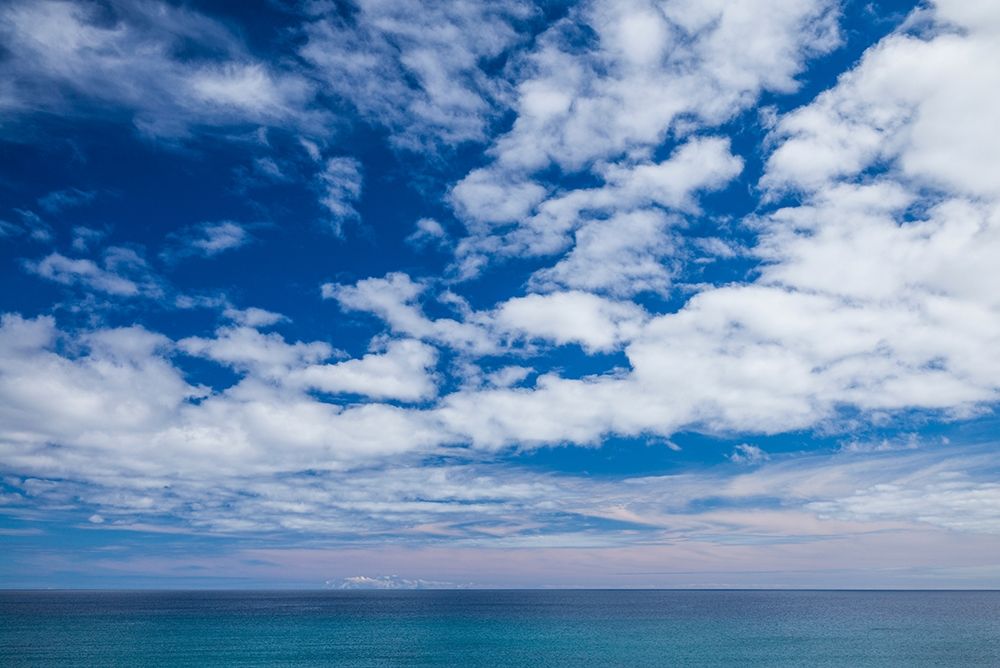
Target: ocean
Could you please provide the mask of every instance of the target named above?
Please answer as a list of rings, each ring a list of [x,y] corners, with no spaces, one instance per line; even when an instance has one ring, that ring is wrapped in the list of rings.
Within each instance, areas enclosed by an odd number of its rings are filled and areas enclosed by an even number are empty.
[[[144,666],[250,667],[257,666],[438,667],[698,666],[921,667],[1000,666],[1000,592],[904,591],[461,590],[457,591],[320,591],[316,592],[0,591],[0,666],[79,667]]]

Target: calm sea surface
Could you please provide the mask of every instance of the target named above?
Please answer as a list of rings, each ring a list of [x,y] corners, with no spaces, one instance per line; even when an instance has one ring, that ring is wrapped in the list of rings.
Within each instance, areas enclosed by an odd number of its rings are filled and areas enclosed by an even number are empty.
[[[1000,666],[1000,592],[672,591],[594,591],[236,592],[0,592],[0,666],[353,666],[630,666],[908,666]]]

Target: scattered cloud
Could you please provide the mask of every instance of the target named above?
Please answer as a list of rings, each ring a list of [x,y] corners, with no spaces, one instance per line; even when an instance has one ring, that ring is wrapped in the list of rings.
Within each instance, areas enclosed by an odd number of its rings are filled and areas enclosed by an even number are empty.
[[[6,238],[15,237],[23,234],[24,230],[19,226],[6,220],[0,220],[0,238]]]
[[[406,238],[407,242],[415,247],[420,248],[431,246],[436,246],[441,247],[447,245],[448,241],[448,234],[442,224],[435,220],[430,218],[420,218],[414,225],[415,229],[413,233]]]
[[[99,263],[87,258],[71,258],[55,252],[37,261],[26,263],[27,270],[41,277],[68,286],[77,286],[116,297],[159,297],[162,293],[162,287],[151,271],[147,262],[138,252],[129,248],[112,246],[105,249]]]
[[[798,87],[795,78],[809,57],[827,52],[839,43],[835,3],[775,0],[764,5],[754,2],[673,3],[665,5],[637,0],[626,2],[595,1],[582,3],[540,37],[524,66],[525,76],[517,83],[517,118],[511,131],[494,144],[497,166],[506,170],[536,170],[551,162],[573,172],[599,159],[614,159],[625,154],[646,152],[663,141],[672,127],[681,132],[700,126],[720,124],[748,105],[764,90],[787,92]],[[595,37],[583,44],[578,36],[581,26]]]
[[[490,310],[472,311],[460,300],[455,318],[430,319],[424,313],[418,301],[428,288],[402,273],[392,273],[383,278],[364,279],[353,285],[326,284],[321,287],[324,298],[337,300],[343,310],[370,312],[380,318],[395,332],[441,343],[450,347],[480,355],[501,351],[518,342],[541,340],[557,345],[578,344],[592,352],[617,349],[637,335],[646,316],[642,308],[630,303],[619,302],[581,291],[567,291],[510,298]]]
[[[13,237],[26,233],[31,241],[43,243],[50,243],[54,237],[54,231],[51,225],[33,211],[25,209],[13,209],[21,221],[20,225],[5,221],[1,227],[4,236]]]
[[[328,160],[317,178],[321,190],[320,203],[330,214],[330,223],[335,234],[341,236],[343,224],[359,218],[359,214],[355,206],[361,196],[363,176],[360,162],[353,158],[337,157]]]
[[[71,244],[74,251],[81,253],[87,253],[95,246],[105,238],[109,233],[107,229],[99,229],[83,226],[74,226],[72,230],[72,240]]]
[[[740,444],[735,447],[733,452],[729,457],[730,461],[739,464],[757,464],[769,460],[770,456],[758,446],[750,444]]]
[[[253,328],[260,328],[275,325],[289,320],[287,317],[281,314],[255,307],[251,307],[244,309],[238,309],[230,307],[225,309],[223,313],[224,317],[241,326]]]
[[[306,40],[299,54],[314,67],[326,91],[346,100],[368,121],[387,128],[395,146],[414,151],[486,139],[485,131],[509,95],[508,86],[489,71],[491,62],[524,38],[519,29],[536,12],[529,3],[516,0],[482,3],[463,0],[442,5],[415,0],[388,3],[375,0],[358,0],[347,18],[334,7],[316,12],[305,28]]]
[[[92,191],[84,191],[74,188],[70,188],[51,192],[44,196],[38,199],[38,205],[45,211],[50,214],[56,214],[67,209],[74,208],[88,204],[96,198],[97,193]]]
[[[225,252],[239,248],[252,242],[253,238],[246,225],[231,221],[207,222],[185,227],[170,235],[169,247],[160,254],[165,260],[174,261],[192,257],[210,258]]]
[[[545,198],[543,189],[535,184],[519,186],[534,196],[511,208],[523,196],[505,187],[498,189],[492,173],[480,169],[455,186],[451,194],[459,211],[475,221],[467,226],[472,234],[461,241],[456,249],[461,273],[469,277],[487,265],[487,257],[556,254],[572,246],[572,251],[553,267],[540,270],[531,278],[535,285],[578,287],[628,296],[645,291],[665,292],[671,277],[670,262],[678,245],[673,229],[682,225],[683,218],[666,215],[666,211],[696,213],[695,193],[721,188],[741,172],[743,161],[730,153],[729,140],[716,137],[691,139],[661,163],[648,162],[608,164],[597,169],[605,183],[601,187],[572,190]],[[496,226],[514,227],[497,235]],[[494,199],[502,199],[505,204],[496,207]],[[490,182],[489,186],[478,185],[480,181]]]

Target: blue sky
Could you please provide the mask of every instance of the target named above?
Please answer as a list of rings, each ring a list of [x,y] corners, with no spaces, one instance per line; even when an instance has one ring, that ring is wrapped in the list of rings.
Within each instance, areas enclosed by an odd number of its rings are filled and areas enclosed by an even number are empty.
[[[70,2],[42,0],[0,6],[0,541],[0,587],[318,587],[351,584],[528,587],[1000,587],[1000,491],[996,407],[1000,396],[1000,140],[993,127],[1000,105],[1000,12],[984,3],[799,0],[427,3],[418,0],[266,3]]]

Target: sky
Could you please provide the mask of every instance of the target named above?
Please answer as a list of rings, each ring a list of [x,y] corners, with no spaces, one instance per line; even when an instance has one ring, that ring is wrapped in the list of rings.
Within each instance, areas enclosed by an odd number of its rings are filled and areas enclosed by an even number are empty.
[[[0,587],[175,588],[472,587],[727,587],[1000,588],[1000,185],[1000,4],[960,0],[863,2],[858,0],[272,0],[258,3],[52,0],[7,0],[0,13]]]

